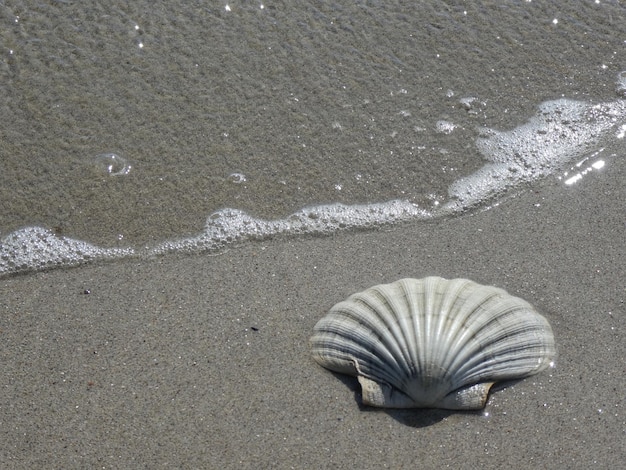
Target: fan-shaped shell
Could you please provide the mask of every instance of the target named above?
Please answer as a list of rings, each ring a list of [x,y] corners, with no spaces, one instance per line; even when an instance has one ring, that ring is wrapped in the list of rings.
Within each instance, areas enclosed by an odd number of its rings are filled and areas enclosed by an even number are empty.
[[[316,325],[310,342],[314,359],[325,368],[357,377],[362,387],[363,403],[372,406],[396,408],[482,409],[485,405],[490,387],[497,381],[521,378],[540,372],[552,364],[556,354],[553,334],[549,323],[526,302],[497,287],[484,286],[467,279],[446,280],[436,276],[422,279],[403,279],[390,284],[379,285],[353,295],[333,307]]]

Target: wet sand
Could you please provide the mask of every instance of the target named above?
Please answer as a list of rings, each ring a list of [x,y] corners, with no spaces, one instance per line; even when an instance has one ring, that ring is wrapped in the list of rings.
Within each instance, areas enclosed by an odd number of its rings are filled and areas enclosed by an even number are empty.
[[[625,328],[626,204],[626,164],[622,156],[606,169],[569,188],[551,179],[487,211],[454,219],[405,224],[373,231],[342,233],[329,238],[277,239],[237,246],[216,255],[180,256],[88,266],[1,279],[0,468],[406,468],[618,468],[626,459]],[[555,332],[559,354],[557,368],[493,392],[484,412],[451,412],[436,410],[383,411],[359,407],[359,388],[354,380],[329,373],[310,360],[307,342],[314,324],[335,303],[372,284],[428,275],[463,277],[500,286],[532,303],[550,320]]]

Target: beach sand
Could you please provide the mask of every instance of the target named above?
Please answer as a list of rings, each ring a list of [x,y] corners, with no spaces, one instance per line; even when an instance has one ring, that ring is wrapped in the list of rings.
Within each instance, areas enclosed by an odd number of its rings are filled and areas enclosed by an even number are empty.
[[[126,261],[32,274],[1,280],[0,468],[582,468],[619,468],[626,459],[626,403],[625,276],[626,162],[620,156],[605,169],[570,187],[551,178],[489,210],[457,218],[403,224],[369,231],[339,233],[332,237],[287,238],[248,243],[215,254]],[[375,284],[428,275],[470,278],[478,282],[500,286],[532,303],[548,318],[554,329],[559,354],[556,368],[493,392],[483,412],[420,410],[386,411],[360,407],[357,381],[328,372],[310,360],[308,341],[314,325],[334,303]]]

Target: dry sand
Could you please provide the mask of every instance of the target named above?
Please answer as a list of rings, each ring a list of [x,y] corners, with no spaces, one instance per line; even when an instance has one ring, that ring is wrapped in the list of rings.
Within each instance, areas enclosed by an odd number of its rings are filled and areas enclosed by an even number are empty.
[[[1,281],[0,468],[566,468],[619,468],[626,460],[626,350],[625,319],[626,163],[623,158],[571,188],[550,180],[489,210],[458,218],[317,238],[267,240],[236,247],[216,255],[174,256],[140,262],[131,261],[19,276]],[[314,324],[334,303],[373,284],[426,275],[465,277],[504,288],[534,304],[553,324],[559,352],[557,367],[493,393],[484,412],[461,413],[436,410],[385,411],[360,408],[357,382],[329,373],[310,360],[307,342]]]

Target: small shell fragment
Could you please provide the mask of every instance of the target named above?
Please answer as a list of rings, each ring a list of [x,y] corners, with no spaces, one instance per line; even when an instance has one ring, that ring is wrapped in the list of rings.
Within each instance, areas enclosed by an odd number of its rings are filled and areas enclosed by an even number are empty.
[[[497,287],[481,285],[466,279],[447,280],[439,277],[428,277],[423,279],[403,279],[390,284],[379,285],[353,295],[333,307],[315,326],[310,343],[314,360],[327,369],[357,377],[362,389],[363,403],[371,406],[393,408],[440,408],[458,410],[483,409],[491,386],[498,381],[523,378],[537,373],[552,365],[556,355],[554,338],[550,324],[525,301]]]

